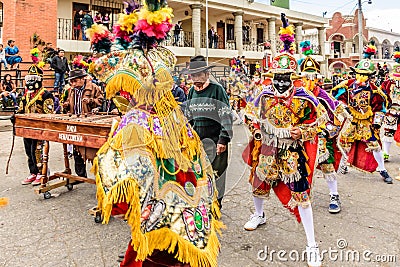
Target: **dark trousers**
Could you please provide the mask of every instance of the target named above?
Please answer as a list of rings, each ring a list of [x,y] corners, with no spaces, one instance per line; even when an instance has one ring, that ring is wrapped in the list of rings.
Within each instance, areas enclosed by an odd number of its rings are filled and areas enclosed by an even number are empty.
[[[28,138],[23,138],[25,152],[28,158],[28,164],[29,170],[31,174],[38,174],[39,172],[39,170],[37,166],[36,156],[35,154],[37,146],[37,140]]]
[[[78,40],[80,35],[80,29],[74,29],[74,40]]]
[[[202,140],[203,145],[206,153],[211,163],[213,169],[216,173],[215,182],[216,180],[216,185],[218,192],[218,200],[221,205],[221,202],[225,193],[226,175],[226,170],[228,166],[228,146],[224,152],[219,155],[216,154],[216,145],[214,141],[208,138]]]
[[[75,149],[74,149],[73,153],[75,165],[75,171],[77,175],[83,177],[87,177],[86,166],[84,159],[83,159],[81,154]]]

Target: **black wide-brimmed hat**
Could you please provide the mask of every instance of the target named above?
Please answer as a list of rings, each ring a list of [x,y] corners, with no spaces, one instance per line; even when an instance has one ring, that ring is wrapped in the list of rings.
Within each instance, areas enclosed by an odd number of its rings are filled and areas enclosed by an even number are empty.
[[[199,56],[192,57],[190,60],[189,67],[189,68],[184,70],[182,73],[187,74],[193,74],[205,71],[214,67],[216,66],[214,65],[208,65],[204,56],[199,55]]]
[[[75,70],[71,70],[69,73],[67,80],[70,80],[78,78],[84,77],[88,75],[84,69],[73,69]]]

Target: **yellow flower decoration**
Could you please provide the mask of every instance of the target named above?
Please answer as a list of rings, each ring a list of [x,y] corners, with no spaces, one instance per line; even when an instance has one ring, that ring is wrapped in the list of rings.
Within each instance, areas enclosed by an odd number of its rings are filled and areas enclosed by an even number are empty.
[[[30,54],[34,55],[35,54],[39,54],[40,52],[40,50],[38,48],[34,48],[30,50]]]
[[[41,61],[37,63],[37,67],[39,68],[43,68],[44,67],[46,63],[43,61]]]
[[[142,19],[146,20],[149,25],[158,24],[160,24],[165,21],[170,21],[173,16],[173,12],[172,8],[168,7],[164,7],[157,11],[153,12],[150,11],[146,8],[139,11],[138,14],[139,20],[143,20]]]
[[[121,30],[128,32],[133,32],[133,29],[138,20],[138,14],[135,12],[128,15],[129,14],[120,14],[119,16],[118,23],[116,23],[120,25]]]
[[[108,30],[104,25],[100,24],[94,24],[90,27],[92,28],[87,29],[85,33],[87,34],[85,35],[89,37],[89,39],[92,39],[95,34],[99,34],[99,35],[103,34]]]
[[[286,34],[290,35],[294,35],[295,34],[294,25],[289,25],[289,26],[285,28],[281,27],[280,28],[279,35]]]

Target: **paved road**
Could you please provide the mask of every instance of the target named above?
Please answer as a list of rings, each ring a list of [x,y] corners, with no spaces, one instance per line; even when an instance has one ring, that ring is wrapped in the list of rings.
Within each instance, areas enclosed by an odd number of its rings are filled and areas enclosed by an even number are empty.
[[[82,267],[96,266],[117,267],[117,255],[124,250],[129,239],[129,228],[122,220],[112,219],[108,225],[96,224],[92,217],[88,215],[88,209],[96,205],[95,186],[88,184],[79,184],[70,192],[65,188],[59,188],[52,191],[52,198],[48,200],[33,193],[32,186],[21,186],[20,181],[27,175],[27,167],[21,138],[17,137],[9,174],[4,176],[5,166],[11,145],[11,134],[8,121],[0,121],[0,138],[2,142],[0,150],[0,172],[3,176],[0,181],[0,197],[8,197],[11,203],[5,208],[0,209],[0,266],[14,267],[43,266],[77,266]],[[400,181],[390,185],[383,184],[378,174],[367,174],[352,170],[348,174],[339,178],[339,189],[343,205],[342,212],[333,216],[326,211],[329,199],[326,183],[323,179],[315,179],[313,194],[313,204],[316,238],[321,250],[326,250],[323,266],[400,266],[400,216],[399,203]],[[226,196],[223,203],[222,218],[226,226],[221,238],[222,248],[218,266],[228,267],[245,266],[306,266],[305,261],[295,261],[297,253],[301,254],[305,247],[306,241],[302,226],[279,204],[274,194],[265,205],[265,212],[268,219],[267,224],[252,232],[243,231],[243,226],[254,209],[247,180],[248,170],[241,160],[240,155],[248,139],[247,130],[242,126],[234,126],[235,137],[232,144]],[[62,146],[52,142],[50,152],[50,167],[52,171],[62,170]],[[399,148],[393,145],[393,160],[386,165],[393,176],[397,174],[400,161]],[[390,255],[395,255],[397,262],[383,263],[374,260],[393,260]],[[359,254],[361,261],[356,261]]]

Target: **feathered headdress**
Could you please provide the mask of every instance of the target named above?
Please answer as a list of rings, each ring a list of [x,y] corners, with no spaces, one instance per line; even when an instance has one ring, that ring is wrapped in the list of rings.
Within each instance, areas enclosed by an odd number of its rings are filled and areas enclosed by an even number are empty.
[[[127,5],[125,13],[120,15],[117,25],[114,28],[114,33],[117,41],[122,48],[137,47],[141,47],[146,49],[157,46],[162,41],[166,38],[168,33],[173,26],[172,21],[173,14],[171,8],[167,6],[167,0],[145,0],[144,7],[140,9],[138,4],[132,0],[129,2],[125,2]]]
[[[171,68],[175,65],[176,59],[172,52],[165,48],[159,46],[159,43],[165,39],[172,27],[172,9],[168,7],[165,0],[145,0],[142,8],[136,1],[131,0],[125,3],[126,7],[123,14],[120,14],[119,19],[113,30],[114,38],[113,48],[109,54],[98,59],[91,69],[94,75],[107,84],[106,91],[108,99],[117,94],[122,88],[131,95],[136,102],[142,104],[148,104],[154,102],[162,98],[166,91],[170,91],[172,83]]]
[[[291,79],[293,80],[301,78],[295,74],[297,70],[298,65],[296,60],[293,56],[295,49],[293,46],[294,38],[294,26],[289,24],[288,20],[285,14],[281,13],[282,26],[279,32],[280,38],[283,43],[283,48],[280,52],[280,54],[276,55],[272,60],[269,72],[264,76],[268,77],[273,78],[275,73],[291,73]]]
[[[90,57],[86,57],[82,55],[76,55],[72,61],[73,70],[74,69],[83,69],[87,70],[90,66],[91,62],[92,64],[92,59]]]
[[[31,58],[33,63],[36,64],[40,61],[39,56],[41,52],[36,46],[35,48],[31,49],[30,52]]]
[[[32,58],[32,63],[37,65],[39,68],[43,68],[45,66],[45,62],[41,61],[41,59],[40,58],[42,53],[38,47],[40,46],[44,46],[46,44],[44,40],[43,41],[37,33],[34,33],[30,38],[30,42],[33,48],[30,50],[31,60]]]
[[[300,43],[300,47],[302,48],[302,54],[306,56],[312,55],[314,52],[311,47],[311,45],[310,41],[306,40],[307,41],[304,41]]]
[[[278,34],[280,35],[280,39],[283,43],[283,47],[280,52],[286,52],[292,54],[294,54],[295,50],[292,44],[293,44],[295,40],[294,36],[295,36],[294,26],[293,25],[289,25],[288,19],[286,17],[285,13],[281,13],[282,28],[281,26]]]
[[[311,74],[320,73],[320,64],[314,59],[310,56],[313,54],[313,50],[311,48],[311,42],[307,40],[300,43],[300,47],[302,48],[302,54],[306,56],[307,57],[303,58],[298,61],[299,66],[301,74]]]
[[[363,56],[366,59],[371,59],[372,55],[375,55],[377,53],[377,49],[375,45],[375,41],[371,40],[368,45],[364,47]]]
[[[91,42],[91,49],[95,52],[105,54],[109,53],[111,50],[112,43],[113,39],[113,37],[111,33],[108,29],[108,28],[103,25],[99,24],[93,24],[92,27],[86,30],[86,34],[89,38]]]
[[[397,45],[394,49],[393,57],[395,62],[399,64],[400,64],[400,47],[398,46]]]

